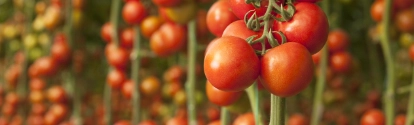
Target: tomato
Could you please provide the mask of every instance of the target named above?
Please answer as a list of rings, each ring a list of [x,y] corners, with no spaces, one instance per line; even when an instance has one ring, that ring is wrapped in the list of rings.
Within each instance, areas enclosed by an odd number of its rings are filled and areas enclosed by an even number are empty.
[[[308,118],[301,114],[297,113],[292,115],[291,115],[288,120],[288,125],[309,125],[309,121]]]
[[[68,109],[65,105],[61,104],[54,104],[50,107],[49,112],[51,113],[57,117],[57,119],[64,119],[68,113]]]
[[[168,84],[165,84],[161,87],[163,87],[162,90],[163,96],[169,98],[173,96],[179,91],[182,89],[181,83],[176,81],[174,82],[172,82]]]
[[[364,114],[361,119],[360,124],[361,125],[385,125],[385,117],[381,110],[375,109],[371,109],[364,113]]]
[[[151,120],[143,120],[145,121],[141,121],[138,125],[157,125],[157,123],[155,121]]]
[[[209,107],[207,110],[207,116],[209,121],[212,121],[219,120],[220,116],[220,112],[219,109],[218,109],[214,107]]]
[[[182,1],[183,0],[153,0],[151,1],[157,5],[157,6],[162,7],[170,7],[179,5]]]
[[[206,91],[208,99],[214,104],[221,106],[227,106],[232,104],[237,101],[240,97],[242,95],[243,91],[235,92],[228,92],[220,90],[214,87],[211,83],[207,81],[206,86]]]
[[[329,33],[327,43],[328,41],[328,46],[330,51],[333,52],[342,51],[347,49],[349,43],[349,39],[348,34],[344,31],[340,29],[336,29],[338,30],[334,30]]]
[[[141,27],[142,35],[146,38],[150,38],[154,32],[156,32],[162,24],[163,22],[163,21],[160,17],[154,16],[150,16],[146,17],[142,22],[141,25],[140,29]]]
[[[248,29],[244,21],[242,20],[238,20],[234,22],[227,26],[222,35],[223,37],[226,36],[233,36],[241,38],[246,40],[249,37],[254,35],[258,35],[254,38],[256,39],[262,36],[262,31],[260,32],[256,32]],[[256,50],[262,51],[262,46],[260,42],[258,43],[252,45],[252,47]],[[269,44],[266,39],[265,47],[266,49],[270,49],[271,48],[270,44]]]
[[[101,29],[101,36],[105,42],[110,43],[112,40],[112,35],[114,31],[112,30],[114,30],[111,23],[109,22],[108,22],[104,24]]]
[[[127,49],[131,49],[133,47],[134,39],[134,29],[130,28],[126,28],[128,29],[124,29],[121,34],[121,41],[120,46]]]
[[[14,59],[15,64],[22,64],[24,61],[26,57],[25,56],[23,52],[21,51],[17,52],[16,51],[16,55],[15,53],[13,60]]]
[[[240,115],[234,120],[233,125],[255,125],[255,120],[254,116],[252,112],[248,112],[250,113],[247,113]]]
[[[260,8],[255,8],[252,4],[248,4],[244,1],[246,0],[228,0],[230,6],[232,11],[236,16],[238,19],[242,19],[243,20],[247,12],[251,11],[249,10],[254,10],[256,13],[258,17],[263,16],[266,12],[267,6],[268,4],[268,0],[263,0]],[[246,17],[249,18],[250,18],[253,13],[251,13]]]
[[[71,51],[69,46],[64,35],[62,34],[60,34],[55,37],[55,40],[52,46],[50,51],[52,58],[56,63],[61,64],[67,64],[71,56]]]
[[[259,59],[256,55],[252,47],[244,40],[240,38],[231,36],[227,36],[218,39],[210,43],[207,48],[204,60],[204,69],[207,80],[215,87],[223,91],[241,91],[252,85],[259,75],[260,69]]]
[[[37,3],[36,1],[35,10],[36,14],[39,15],[43,15],[45,13],[47,5],[45,1],[38,1]]]
[[[119,121],[113,124],[116,125],[131,125],[130,121],[122,120]]]
[[[169,20],[175,23],[181,24],[184,25],[186,24],[196,16],[197,12],[197,8],[196,3],[192,2],[187,2],[182,4],[181,4],[177,6],[172,7],[164,8],[165,13],[168,19]]]
[[[237,18],[233,13],[233,12],[229,10],[230,6],[228,1],[224,0],[219,0],[221,1],[217,1],[212,5],[207,14],[207,26],[211,33],[217,37],[221,37],[226,27],[233,22],[237,20]]]
[[[382,16],[384,11],[385,5],[384,1],[375,1],[371,6],[371,11],[370,11],[372,19],[377,22],[380,22],[382,20]]]
[[[52,113],[46,113],[44,116],[44,123],[47,125],[57,125],[61,120],[57,118],[57,116]]]
[[[161,84],[160,80],[156,77],[154,76],[150,76],[146,78],[145,78],[140,85],[140,89],[142,94],[146,96],[153,96],[155,94],[159,93]]]
[[[213,121],[206,125],[221,125],[221,121],[220,120],[216,120],[214,121]]]
[[[171,82],[176,81],[180,82],[184,80],[185,80],[186,74],[186,72],[183,67],[182,67],[178,65],[173,65],[175,66],[172,66],[164,72],[163,77],[164,80],[168,82]]]
[[[409,9],[405,9],[407,10],[403,10],[397,13],[395,20],[398,29],[403,32],[410,32],[414,31],[414,11],[413,11]]]
[[[186,94],[184,90],[179,90],[181,91],[176,92],[176,94],[174,94],[173,100],[176,105],[181,107],[186,105],[187,99],[187,98]]]
[[[352,59],[351,55],[347,52],[345,51],[341,51],[343,52],[339,52],[333,53],[331,57],[330,58],[330,65],[333,70],[334,71],[338,73],[347,73],[351,70],[352,66]]]
[[[31,107],[31,113],[35,115],[42,115],[46,112],[46,108],[47,109],[45,105],[41,103],[34,103],[36,104],[32,104]]]
[[[294,42],[289,42],[271,49],[262,57],[261,62],[261,77],[263,81],[262,83],[265,88],[270,92],[275,95],[282,97],[287,97],[292,96],[297,94],[303,90],[309,85],[313,78],[314,74],[314,65],[310,54],[304,46],[298,43]]]
[[[312,59],[314,64],[317,65],[319,65],[321,55],[322,51],[318,51],[318,52],[312,55]]]
[[[158,56],[162,57],[166,57],[171,55],[179,50],[184,46],[186,39],[186,31],[185,27],[176,24],[170,23],[165,23],[151,36],[150,43],[150,47],[153,52]]]
[[[166,125],[188,125],[188,122],[186,118],[178,117],[173,118],[169,119],[166,123]]]
[[[405,125],[406,120],[406,116],[403,114],[398,115],[396,116],[394,124],[397,125]]]
[[[297,0],[294,2],[308,2],[315,3],[320,1],[322,0]]]
[[[38,71],[38,76],[51,76],[56,74],[57,70],[57,65],[53,60],[53,58],[49,57],[42,57],[38,59],[31,65],[34,65],[35,69],[32,70],[38,70],[37,73]]]
[[[17,106],[9,103],[6,103],[2,105],[2,110],[3,116],[11,116],[16,113],[16,110]]]
[[[414,3],[414,1],[412,0],[393,0],[393,7],[397,10],[402,10],[410,8]]]
[[[197,33],[197,37],[200,38],[200,37],[203,38],[207,37],[208,33],[209,33],[207,25],[207,11],[205,10],[199,10],[197,14],[196,22],[197,24],[197,29],[196,27]]]
[[[279,22],[279,30],[287,37],[287,41],[300,43],[306,47],[311,54],[315,53],[322,49],[327,40],[329,28],[328,21],[326,16],[322,9],[315,4],[306,2],[302,2],[298,3],[295,3],[296,12],[293,17],[289,21],[285,22]],[[275,29],[277,28],[272,28]]]
[[[16,95],[18,94],[14,92],[9,92],[6,96],[5,98],[5,102],[12,105],[16,106],[19,102],[19,100],[20,100],[18,95]]]
[[[30,84],[29,82],[30,86],[30,90],[34,91],[39,90],[43,90],[46,85],[45,81],[43,79],[39,78],[33,78],[31,79],[30,80]]]
[[[44,121],[43,116],[39,115],[31,115],[29,116],[27,121],[29,125],[41,125],[45,124]]]
[[[72,3],[73,7],[78,10],[81,9],[82,9],[82,8],[84,4],[84,0],[73,0]]]
[[[414,62],[414,44],[411,44],[409,48],[409,53],[411,61]]]
[[[122,86],[121,91],[125,98],[130,99],[131,99],[133,90],[134,88],[134,84],[132,80],[128,80],[124,82]]]
[[[47,91],[47,96],[49,100],[50,101],[54,103],[65,103],[67,100],[67,95],[65,89],[61,86],[54,86],[50,88]]]
[[[129,51],[121,47],[116,48],[115,46],[115,48],[108,50],[107,57],[107,61],[108,59],[109,64],[117,69],[122,70],[129,66],[128,65],[130,61],[130,55]]]
[[[141,2],[137,1],[130,1],[126,3],[123,8],[122,13],[123,18],[127,23],[135,25],[139,25],[143,19],[147,16],[147,12],[144,6]]]
[[[50,30],[55,28],[60,22],[62,13],[60,7],[56,5],[52,5],[48,7],[45,14],[44,15],[44,23],[46,27],[46,28]]]
[[[29,95],[30,101],[33,103],[39,103],[43,102],[44,98],[44,95],[42,91],[31,91]]]
[[[111,87],[111,88],[115,89],[119,89],[125,81],[127,78],[126,74],[123,72],[119,70],[115,69],[113,70],[111,70],[108,74],[107,78],[107,82]]]
[[[11,65],[9,69],[7,69],[4,75],[5,79],[6,82],[14,88],[15,86],[16,88],[17,83],[21,73],[21,66],[14,64],[12,65]]]

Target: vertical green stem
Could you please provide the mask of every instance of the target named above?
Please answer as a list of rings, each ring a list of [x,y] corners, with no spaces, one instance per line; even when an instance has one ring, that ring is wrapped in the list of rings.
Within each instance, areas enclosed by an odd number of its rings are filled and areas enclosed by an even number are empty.
[[[195,70],[197,49],[196,30],[196,20],[193,19],[193,20],[189,22],[188,27],[188,40],[189,38],[188,49],[189,53],[188,58],[189,56],[188,63],[187,81],[186,86],[187,102],[189,119],[189,124],[191,125],[195,125],[197,124],[196,117],[196,110],[195,91],[196,75]]]
[[[221,125],[230,125],[230,121],[231,123],[230,118],[230,114],[228,110],[224,107],[222,107],[221,110],[220,119]]]
[[[270,124],[268,125],[285,125],[286,107],[286,99],[282,97],[279,97],[275,95],[271,94],[271,109]]]
[[[260,101],[259,101],[260,99],[258,87],[257,82],[256,82],[248,88],[247,89],[246,91],[250,101],[253,112],[255,119],[255,124],[258,125],[263,125],[262,118],[263,120],[262,116],[262,113],[259,107],[260,105]]]
[[[394,109],[395,103],[394,105],[395,88],[394,84],[395,82],[395,69],[393,59],[394,59],[392,53],[390,45],[390,37],[389,37],[391,11],[392,0],[385,0],[385,10],[383,14],[382,25],[383,23],[383,28],[381,38],[381,44],[385,58],[386,68],[386,88],[383,99],[385,106],[386,121],[386,125],[392,125],[394,121],[394,113],[395,115]]]
[[[108,83],[106,83],[104,89],[104,112],[105,124],[110,125],[112,125],[112,112],[111,101],[112,101],[111,97],[112,93],[111,88]],[[108,71],[112,70],[112,68],[108,68],[110,69]]]
[[[414,118],[414,64],[413,66],[412,75],[412,79],[410,87],[410,93],[408,105],[407,114],[406,113],[407,119],[405,125],[412,125]]]
[[[138,25],[135,25],[134,28],[134,44],[133,53],[131,54],[132,60],[132,71],[131,76],[134,83],[134,87],[133,88],[134,90],[132,94],[133,111],[132,112],[132,124],[138,124],[140,120],[140,98],[141,98],[139,93],[139,81],[140,55],[140,42],[142,41],[141,36],[140,29]]]
[[[276,96],[272,94],[271,95],[271,106],[270,117],[270,121],[269,125],[275,125],[276,124],[276,120],[275,116],[277,112],[277,110],[275,106],[273,105],[276,104]]]

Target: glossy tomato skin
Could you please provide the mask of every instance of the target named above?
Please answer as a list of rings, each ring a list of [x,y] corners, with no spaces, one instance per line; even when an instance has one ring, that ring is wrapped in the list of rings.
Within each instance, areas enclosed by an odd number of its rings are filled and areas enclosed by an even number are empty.
[[[297,114],[299,113],[295,114],[294,114],[289,117],[288,121],[288,125],[309,125],[309,122],[307,118],[301,114]]]
[[[262,4],[260,8],[255,8],[252,4],[248,4],[244,1],[246,0],[228,0],[230,6],[233,13],[235,14],[237,18],[243,20],[245,16],[245,14],[251,10],[255,10],[253,11],[256,12],[256,13],[258,17],[263,16],[266,12],[268,1],[269,0],[263,0]],[[253,13],[252,13],[248,15],[248,18],[250,18],[250,17]]]
[[[111,88],[115,89],[119,89],[125,81],[127,77],[125,73],[119,70],[113,69],[115,70],[110,71],[107,77],[107,83],[110,84]]]
[[[247,27],[244,21],[242,20],[238,20],[234,22],[227,26],[222,35],[223,36],[233,36],[241,38],[246,40],[248,38],[251,36],[256,35],[255,39],[260,38],[262,34],[262,32],[256,32],[249,29]],[[257,43],[252,45],[252,47],[256,50],[262,50],[262,46],[261,43]],[[266,49],[270,49],[271,47],[269,43],[267,42],[266,41],[265,46]]]
[[[250,113],[247,113],[240,115],[234,120],[233,125],[255,125],[255,119],[253,113],[249,112]]]
[[[131,28],[126,28],[128,29],[124,29],[121,34],[121,42],[120,44],[123,48],[130,49],[133,47],[134,34],[134,30]]]
[[[124,69],[128,66],[130,58],[129,51],[124,48],[120,47],[109,50],[108,50],[109,52],[107,54],[107,59],[110,65],[116,68],[117,69],[123,70]]]
[[[344,51],[348,46],[349,42],[349,38],[348,34],[344,31],[340,29],[338,29],[330,32],[328,36],[328,41],[327,39],[329,49],[331,52]]]
[[[370,11],[372,19],[377,22],[380,22],[382,19],[383,13],[385,8],[385,4],[383,0],[378,0],[374,2],[371,6],[371,11]]]
[[[330,64],[332,69],[337,73],[347,73],[351,70],[352,66],[352,59],[351,55],[347,52],[345,51],[341,51],[343,52],[339,52],[333,53],[333,54],[330,59]]]
[[[152,0],[157,6],[162,7],[170,7],[179,5],[182,1],[183,0]]]
[[[208,45],[205,56],[204,65],[204,69],[207,80],[212,83],[212,85],[218,89],[225,91],[241,91],[245,89],[251,85],[257,78],[259,74],[260,70],[260,62],[258,57],[255,53],[252,47],[244,40],[240,38],[231,36],[226,36],[213,41]]]
[[[385,117],[382,111],[381,111],[377,109],[371,109],[364,113],[364,114],[361,119],[360,124],[361,125],[385,125]]]
[[[143,19],[147,16],[147,12],[141,2],[137,1],[130,1],[126,3],[123,8],[122,13],[123,18],[125,21],[126,22],[130,24],[139,25]]]
[[[145,18],[141,24],[141,30],[144,37],[149,38],[150,38],[153,33],[157,31],[162,24],[163,22],[161,18],[156,16],[147,16],[149,17]]]
[[[292,96],[297,94],[306,88],[310,83],[314,75],[314,65],[310,54],[304,46],[298,43],[294,42],[288,42],[286,43],[271,49],[261,58],[261,77],[264,82],[262,84],[268,91],[275,95],[282,97],[287,97]]]
[[[223,0],[219,0],[221,1],[217,1],[212,5],[207,14],[207,26],[211,33],[217,37],[221,37],[226,27],[233,22],[237,20],[237,17],[229,10],[230,6],[228,2],[229,1]]]
[[[410,32],[414,31],[414,11],[410,9],[405,9],[407,10],[403,10],[397,13],[395,23],[396,21],[397,27],[398,29],[403,32]]]
[[[232,104],[238,100],[242,94],[243,91],[235,92],[228,92],[220,90],[214,87],[211,83],[207,81],[206,86],[206,91],[208,99],[214,104],[221,106],[227,106]]]
[[[326,42],[328,35],[329,27],[327,18],[325,14],[322,9],[315,4],[306,2],[294,3],[296,8],[296,12],[292,18],[292,19],[286,22],[279,22],[278,29],[287,37],[287,41],[300,43],[306,47],[311,54],[315,53],[322,49],[322,48]],[[277,28],[272,28],[275,29]]]
[[[184,46],[186,39],[186,30],[183,26],[171,23],[164,23],[160,28],[159,30],[154,33],[151,37],[150,42],[150,47],[151,49],[157,56],[164,57],[170,56],[179,50]]]

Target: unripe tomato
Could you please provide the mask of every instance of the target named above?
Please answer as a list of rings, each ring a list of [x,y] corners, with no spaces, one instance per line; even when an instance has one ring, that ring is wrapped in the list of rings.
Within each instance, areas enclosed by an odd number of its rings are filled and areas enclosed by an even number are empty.
[[[126,3],[123,8],[122,13],[123,18],[127,23],[135,25],[139,25],[143,19],[147,16],[147,12],[141,2],[137,1],[130,1]]]
[[[186,94],[184,90],[181,90],[179,91],[175,94],[173,98],[174,102],[175,105],[176,103],[176,105],[181,107],[186,105],[187,99],[187,98]]]
[[[52,57],[55,62],[59,64],[67,64],[69,62],[71,55],[71,51],[69,46],[64,35],[62,34],[58,34],[60,35],[55,36],[55,39],[50,51]]]
[[[396,25],[399,30],[399,31],[406,32],[410,32],[414,31],[414,11],[410,9],[406,9],[406,10],[399,11],[396,16],[396,17],[395,21],[397,25]]]
[[[110,49],[106,54],[109,64],[117,69],[121,70],[125,69],[128,65],[130,61],[130,55],[129,51],[121,47],[116,48],[116,46],[114,49]]]
[[[196,16],[197,12],[197,8],[196,3],[192,2],[187,2],[180,5],[172,7],[164,8],[165,9],[165,13],[169,20],[175,23],[182,24],[182,25],[186,24],[190,21]]]
[[[250,113],[247,113],[240,115],[234,120],[233,125],[255,125],[255,120],[254,116],[252,112],[248,112]]]
[[[351,55],[347,52],[343,51],[344,52],[339,52],[333,53],[333,54],[330,59],[330,63],[332,70],[338,73],[347,73],[351,70],[352,66],[352,59]]]
[[[298,43],[294,42],[289,42],[271,49],[261,58],[261,77],[263,80],[262,85],[270,92],[275,95],[282,97],[287,97],[295,95],[299,93],[303,90],[309,85],[313,78],[314,74],[314,65],[310,54],[304,46]]]
[[[162,90],[163,96],[167,98],[170,98],[175,95],[178,91],[182,89],[182,86],[180,82],[175,81],[167,84],[165,84],[161,87],[163,87]]]
[[[216,88],[225,91],[241,91],[252,85],[259,75],[260,69],[259,59],[256,55],[252,47],[244,40],[240,38],[231,36],[226,36],[211,42],[208,46],[206,50],[205,58],[204,63],[204,69],[207,80]]]
[[[125,81],[127,77],[125,73],[120,70],[114,69],[115,70],[111,70],[108,74],[107,78],[107,82],[111,87],[111,88],[115,89],[119,89]]]
[[[309,125],[308,117],[307,119],[304,115],[296,113],[297,114],[294,114],[290,116],[288,121],[288,125]]]
[[[329,33],[327,43],[328,41],[328,46],[330,51],[333,52],[341,51],[345,50],[348,46],[349,42],[349,38],[347,33],[344,31],[340,29],[336,29],[338,30],[334,30]]]
[[[156,32],[161,26],[163,22],[163,21],[160,17],[154,16],[149,16],[147,17],[142,21],[141,26],[142,35],[147,38],[150,38],[154,32]]]
[[[140,88],[141,92],[144,96],[148,96],[149,97],[154,95],[158,93],[159,93],[161,84],[160,80],[156,77],[154,76],[150,76],[146,78],[145,78],[140,85]]]
[[[38,43],[36,36],[33,34],[29,34],[25,36],[23,42],[25,48],[28,49],[34,48]]]
[[[361,125],[385,125],[385,117],[381,110],[375,109],[371,109],[364,113],[364,114],[361,119],[360,124]]]
[[[65,103],[67,100],[67,95],[65,89],[61,86],[54,86],[50,88],[49,88],[47,92],[47,96],[49,100],[50,101],[54,103]]]
[[[225,0],[219,0],[212,5],[207,14],[207,24],[208,28],[212,34],[213,34],[217,37],[221,37],[226,27],[233,22],[237,20],[237,18],[229,8],[230,8],[229,2]]]
[[[300,43],[306,47],[311,54],[315,53],[322,49],[327,40],[329,28],[328,21],[326,16],[322,9],[315,4],[306,2],[295,3],[296,12],[293,17],[289,21],[285,22],[280,22],[278,27],[281,32],[287,37],[287,41]],[[272,28],[275,29],[277,28]]]
[[[240,97],[242,95],[243,91],[235,92],[228,92],[220,90],[214,87],[211,83],[207,81],[206,86],[206,91],[208,99],[214,104],[221,106],[227,106],[232,104],[237,101]]]
[[[165,57],[169,56],[181,49],[184,45],[186,40],[186,31],[185,27],[176,24],[170,23],[165,23],[151,36],[150,43],[150,47],[153,52],[158,56]]]
[[[162,7],[171,7],[179,5],[182,1],[183,0],[152,0],[152,2],[154,2],[157,6]]]
[[[39,15],[43,15],[45,13],[47,5],[45,1],[38,1],[37,3],[36,1],[35,10],[36,14]]]
[[[133,47],[134,41],[134,29],[130,28],[126,28],[128,29],[124,29],[121,34],[121,41],[120,46],[127,49],[131,49]]]

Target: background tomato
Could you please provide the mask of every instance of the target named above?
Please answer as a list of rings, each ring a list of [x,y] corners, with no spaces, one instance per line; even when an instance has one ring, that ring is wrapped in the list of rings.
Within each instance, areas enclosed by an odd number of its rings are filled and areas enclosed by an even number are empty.
[[[137,1],[130,1],[126,3],[123,8],[122,13],[123,18],[126,22],[130,24],[139,25],[143,19],[147,16],[147,12],[145,8],[142,4],[141,2]]]
[[[116,48],[108,50],[109,51],[107,57],[107,59],[110,65],[118,69],[122,70],[126,68],[128,66],[130,58],[129,51],[121,47],[117,47],[119,48]]]
[[[384,12],[385,5],[383,0],[382,1],[378,1],[378,0],[374,2],[371,7],[371,16],[374,21],[379,22],[382,20],[383,10]]]
[[[237,20],[237,17],[229,10],[230,6],[228,2],[224,0],[219,0],[221,1],[217,1],[212,5],[207,14],[207,26],[211,33],[218,37],[221,37],[226,27],[233,22]]]
[[[409,9],[405,9],[407,10],[403,10],[397,13],[395,21],[397,25],[396,25],[399,30],[403,32],[410,32],[414,31],[414,11]]]
[[[328,36],[328,41],[327,39],[329,50],[332,52],[343,51],[347,48],[349,43],[349,39],[348,34],[344,31],[340,29],[338,29],[330,32]]]
[[[61,86],[54,86],[50,88],[47,91],[47,97],[49,100],[50,101],[54,103],[65,103],[67,100],[67,95],[65,89]]]
[[[152,0],[152,2],[154,2],[157,6],[164,7],[169,7],[176,6],[182,2],[182,0]]]
[[[255,125],[255,120],[254,116],[252,112],[248,112],[250,113],[247,113],[240,115],[234,120],[233,125]]]
[[[309,125],[309,122],[308,117],[307,119],[304,115],[300,114],[294,114],[290,116],[288,120],[288,125]]]
[[[153,33],[157,31],[162,24],[163,22],[161,18],[156,16],[149,16],[147,17],[142,21],[141,26],[142,35],[147,38],[150,38]]]
[[[125,81],[127,77],[122,71],[114,69],[115,70],[110,71],[108,74],[107,78],[107,82],[111,87],[111,88],[115,89],[119,89]]]
[[[120,42],[121,47],[128,49],[131,49],[133,47],[134,39],[134,29],[130,28],[127,28],[123,30],[121,34],[121,44]]]
[[[187,2],[176,6],[165,8],[165,13],[169,20],[175,23],[182,24],[180,25],[184,25],[186,24],[196,16],[197,12],[197,8],[196,3],[192,2]]]
[[[170,23],[166,23],[161,26],[159,30],[154,33],[151,37],[150,42],[150,47],[153,52],[158,56],[164,57],[169,56],[181,49],[183,47],[186,40],[186,31],[185,27],[176,24]]]
[[[361,119],[360,125],[384,125],[385,123],[385,117],[381,110],[375,109],[371,109],[364,113],[364,114]]]
[[[352,68],[352,59],[351,55],[347,52],[336,52],[338,53],[334,53],[330,58],[330,64],[333,70],[338,73],[348,73]]]
[[[140,85],[140,89],[142,94],[149,97],[152,96],[153,96],[158,93],[159,93],[161,84],[159,79],[157,77],[153,76],[149,76],[144,79]]]

